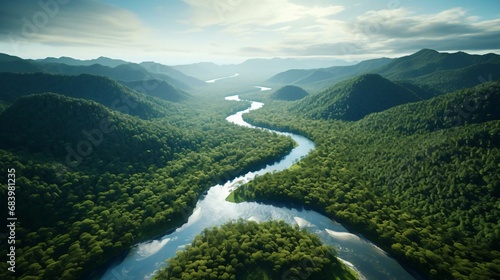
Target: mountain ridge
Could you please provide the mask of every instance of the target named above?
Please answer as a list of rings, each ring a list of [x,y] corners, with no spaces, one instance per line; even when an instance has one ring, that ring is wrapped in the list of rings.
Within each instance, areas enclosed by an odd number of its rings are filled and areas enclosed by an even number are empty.
[[[337,119],[349,121],[356,121],[361,119],[371,113],[379,112],[404,103],[419,101],[419,98],[409,90],[388,80],[377,74],[365,74],[355,78],[341,82],[321,92],[304,99],[291,108],[292,110],[315,118],[328,119]]]

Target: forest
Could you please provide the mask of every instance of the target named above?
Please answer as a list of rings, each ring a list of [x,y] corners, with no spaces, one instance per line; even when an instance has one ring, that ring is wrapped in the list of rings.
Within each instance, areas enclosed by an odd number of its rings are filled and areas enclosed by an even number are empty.
[[[175,257],[168,260],[168,266],[157,273],[153,279],[159,280],[164,279],[242,279],[250,280],[275,279],[358,279],[356,273],[350,269],[337,259],[335,248],[323,245],[317,236],[304,230],[299,230],[298,226],[293,227],[282,221],[259,222],[238,220],[221,226],[203,230],[184,251],[179,251]]]
[[[497,109],[500,105],[500,85],[497,81],[439,96],[429,100],[401,105],[379,113],[371,114],[356,122],[316,119],[298,114],[290,103],[268,100],[268,106],[244,116],[253,124],[301,133],[311,138],[317,145],[317,150],[288,170],[274,174],[261,176],[236,190],[233,195],[241,200],[272,202],[295,202],[326,214],[368,237],[405,263],[410,265],[431,279],[492,279],[500,277],[500,227],[498,223],[500,200],[500,178],[497,171],[500,166],[500,116]]]

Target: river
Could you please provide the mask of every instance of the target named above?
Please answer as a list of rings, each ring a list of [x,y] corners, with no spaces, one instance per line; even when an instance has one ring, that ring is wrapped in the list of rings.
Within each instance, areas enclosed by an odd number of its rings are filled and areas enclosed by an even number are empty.
[[[137,244],[133,246],[127,256],[119,263],[110,264],[101,279],[108,280],[137,279],[150,279],[156,271],[166,265],[165,260],[176,255],[176,251],[181,250],[193,240],[204,228],[217,226],[238,219],[252,220],[258,222],[270,220],[283,220],[290,224],[296,224],[319,236],[324,243],[335,246],[338,251],[338,257],[345,263],[357,271],[361,279],[415,279],[396,261],[385,252],[366,239],[359,235],[352,234],[340,224],[314,211],[273,206],[253,202],[231,203],[225,200],[231,191],[244,183],[248,182],[258,175],[283,170],[288,168],[315,148],[314,142],[300,135],[273,131],[290,137],[299,144],[282,160],[255,172],[251,172],[222,184],[216,185],[210,188],[205,196],[198,201],[195,209],[185,224],[173,232],[157,239]],[[265,104],[258,102],[252,102],[250,108],[227,117],[227,121],[239,125],[251,128],[260,129],[247,123],[242,119],[242,115],[250,111],[261,108]],[[239,96],[230,96],[225,99],[239,101]]]

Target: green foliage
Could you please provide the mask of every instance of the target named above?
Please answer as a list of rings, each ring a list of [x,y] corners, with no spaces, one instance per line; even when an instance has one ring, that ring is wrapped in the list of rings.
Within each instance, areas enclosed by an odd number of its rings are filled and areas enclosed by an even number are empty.
[[[308,94],[308,93],[300,87],[289,85],[283,87],[271,94],[271,99],[277,100],[281,100],[292,101],[299,100],[309,95]]]
[[[281,221],[272,221],[259,224],[255,222],[240,220],[223,225],[218,228],[206,229],[192,241],[191,245],[186,247],[185,251],[179,251],[175,257],[168,260],[168,266],[157,273],[154,279],[294,279],[298,277],[316,279],[355,279],[351,271],[336,258],[336,253],[333,248],[323,245],[318,237],[296,227],[295,228]]]
[[[385,110],[394,106],[419,100],[412,92],[376,74],[366,74],[353,79],[342,82],[315,95],[309,97],[296,104],[292,110],[298,111],[314,118],[333,119],[338,119],[354,121],[358,120],[371,113]]]
[[[315,141],[317,148],[312,154],[296,164],[292,169],[270,175],[263,175],[237,189],[234,196],[248,200],[283,201],[301,203],[324,213],[363,233],[399,259],[410,265],[431,279],[495,279],[500,277],[500,225],[498,221],[500,214],[500,177],[496,174],[500,165],[500,116],[497,109],[500,105],[500,95],[498,81],[448,94],[426,101],[398,106],[380,113],[372,114],[357,122],[328,121],[306,119],[289,111],[289,106],[282,102],[269,104],[261,110],[249,114],[246,118],[258,125],[277,127],[302,133]]]

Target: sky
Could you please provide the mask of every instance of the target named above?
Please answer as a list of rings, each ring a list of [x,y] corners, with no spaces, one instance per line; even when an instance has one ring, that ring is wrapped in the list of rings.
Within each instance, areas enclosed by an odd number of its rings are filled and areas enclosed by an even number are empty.
[[[462,51],[481,54],[491,52],[500,53],[500,6],[496,0],[471,1],[451,0],[386,0],[380,1],[358,0],[147,0],[140,1],[106,0],[56,0],[20,1],[0,0],[0,52],[25,58],[39,58],[68,56],[80,59],[90,59],[103,56],[135,62],[152,61],[173,65],[209,61],[221,64],[241,62],[250,58],[290,57],[324,59],[334,58],[349,61],[356,61],[380,57],[396,57],[412,53],[424,48],[447,52]]]

